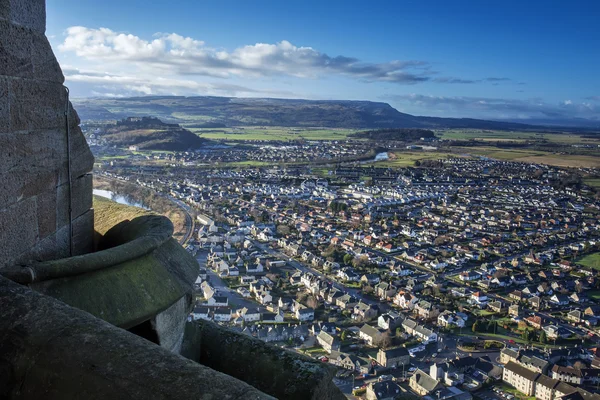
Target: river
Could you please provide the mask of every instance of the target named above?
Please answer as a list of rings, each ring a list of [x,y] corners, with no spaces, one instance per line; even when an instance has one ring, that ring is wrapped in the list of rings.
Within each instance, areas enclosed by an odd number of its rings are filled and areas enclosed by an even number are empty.
[[[102,197],[107,198],[120,204],[128,205],[137,207],[149,210],[149,207],[145,206],[143,203],[133,200],[130,196],[118,194],[108,190],[97,189],[93,189],[93,194]]]

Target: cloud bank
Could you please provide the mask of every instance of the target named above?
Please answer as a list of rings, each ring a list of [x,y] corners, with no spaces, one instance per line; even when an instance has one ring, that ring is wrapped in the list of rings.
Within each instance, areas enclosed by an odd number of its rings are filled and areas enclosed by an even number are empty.
[[[76,26],[66,29],[64,42],[59,45],[60,52],[74,55],[80,60],[102,65],[107,72],[70,68],[64,69],[68,81],[85,82],[97,85],[122,85],[123,89],[147,94],[154,93],[164,93],[168,87],[173,87],[173,93],[202,94],[206,91],[213,93],[277,93],[271,90],[258,90],[247,87],[214,83],[214,80],[233,79],[266,78],[275,76],[313,79],[330,76],[341,76],[361,82],[380,82],[404,85],[413,85],[426,82],[445,84],[467,84],[479,82],[495,82],[509,80],[508,78],[487,78],[478,80],[439,76],[439,72],[433,70],[429,62],[418,60],[396,60],[379,63],[364,62],[356,58],[342,55],[332,56],[310,47],[300,47],[284,40],[274,44],[260,43],[244,46],[228,51],[207,46],[204,41],[182,36],[175,33],[157,33],[152,40],[145,40],[132,34],[116,32],[107,28],[94,29],[81,26]],[[213,79],[212,83],[200,82],[198,77]]]
[[[442,96],[426,95],[413,93],[404,95],[390,95],[382,96],[382,99],[390,101],[400,107],[412,107],[430,110],[430,115],[436,115],[445,116],[450,115],[454,116],[477,115],[481,118],[500,119],[555,119],[582,118],[599,121],[600,105],[589,101],[577,102],[567,99],[557,104],[551,104],[537,98],[523,100],[519,99],[490,98],[486,97]]]

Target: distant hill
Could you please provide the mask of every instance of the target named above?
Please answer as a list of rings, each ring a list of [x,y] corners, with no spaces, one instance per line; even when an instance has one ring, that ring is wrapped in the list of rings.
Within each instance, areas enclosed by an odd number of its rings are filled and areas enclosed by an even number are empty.
[[[74,99],[73,102],[82,120],[96,120],[119,119],[130,116],[154,115],[165,121],[182,123],[192,127],[253,126],[319,127],[342,128],[423,128],[427,129],[446,128],[501,129],[506,130],[533,129],[533,126],[519,123],[460,118],[441,118],[416,116],[400,112],[384,102],[332,100],[331,101],[260,98],[244,98],[204,96],[196,97],[170,96],[146,96],[127,98],[100,98]]]
[[[145,117],[140,118],[136,117],[131,117],[117,122],[116,126],[107,130],[103,137],[109,145],[114,145],[118,147],[126,147],[134,145],[138,146],[140,150],[151,150],[182,151],[199,149],[206,145],[208,141],[199,137],[188,130],[182,128],[177,124],[166,124],[157,118]]]

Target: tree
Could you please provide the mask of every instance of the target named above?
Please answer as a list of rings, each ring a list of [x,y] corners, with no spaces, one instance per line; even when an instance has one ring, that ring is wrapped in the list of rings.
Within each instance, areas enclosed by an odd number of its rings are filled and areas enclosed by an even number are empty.
[[[354,257],[350,254],[345,254],[343,258],[343,262],[346,264],[350,264],[352,262],[353,258]]]
[[[479,327],[479,321],[475,321],[472,326],[472,332],[475,333],[478,331]]]
[[[391,346],[392,342],[392,339],[389,330],[382,333],[380,338],[376,344],[377,346],[382,348],[385,349]]]
[[[290,233],[290,229],[289,226],[285,225],[278,225],[276,229],[278,234],[285,236],[289,234]]]
[[[370,284],[366,284],[362,289],[363,293],[368,294],[369,294],[373,293],[374,289],[373,288]]]
[[[539,341],[542,345],[543,344],[547,343],[547,336],[545,331],[543,330],[542,329],[539,335]]]
[[[348,337],[348,332],[349,331],[345,330],[343,331],[342,331],[341,335],[341,339],[342,341],[346,341]]]
[[[367,256],[360,256],[353,259],[352,263],[355,268],[362,268],[366,266],[369,262],[369,260]]]

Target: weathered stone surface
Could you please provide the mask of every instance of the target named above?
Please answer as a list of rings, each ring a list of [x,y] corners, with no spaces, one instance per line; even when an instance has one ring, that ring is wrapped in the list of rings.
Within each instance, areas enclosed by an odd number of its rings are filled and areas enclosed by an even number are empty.
[[[0,75],[33,78],[33,64],[31,59],[32,43],[32,38],[34,35],[31,30],[23,26],[17,25],[5,20],[0,20],[0,54]]]
[[[67,167],[63,164],[66,162],[66,136],[64,130],[56,129],[51,130],[43,130],[13,133],[4,133],[0,135],[0,145],[3,151],[0,155],[0,173],[10,171],[19,171],[28,172],[32,174],[37,174],[51,170],[56,170]]]
[[[13,23],[27,27],[41,34],[45,34],[46,20],[46,13],[45,0],[30,0],[26,1],[20,0],[3,0],[0,3],[0,20],[7,20]]]
[[[189,305],[192,286],[198,270],[197,261],[171,237],[172,225],[166,217],[146,216],[117,226],[107,233],[108,240],[113,244],[132,242],[137,234],[150,235],[163,225],[165,229],[170,229],[165,241],[158,240],[159,245],[150,252],[131,258],[132,252],[125,246],[112,246],[107,250],[68,259],[54,261],[44,269],[50,272],[46,281],[31,284],[33,289],[61,300],[70,305],[84,310],[117,326],[128,329],[152,319],[158,314],[169,308],[186,296],[188,302],[175,307],[166,315],[155,322],[159,337],[164,334],[165,341],[175,347],[180,338],[169,339],[182,334],[173,332],[177,327],[177,322],[168,320],[177,312],[183,322],[187,313],[181,307]],[[91,267],[98,262],[101,268],[88,272],[82,273],[82,267]],[[64,271],[74,271],[78,274],[64,275]],[[41,270],[36,275],[41,276],[45,272]]]
[[[52,51],[51,46],[47,39],[44,35],[34,34],[32,38],[31,58],[33,66],[32,78],[60,83],[64,83],[64,76],[61,70],[58,62]]]
[[[182,349],[182,355],[209,367],[237,378],[241,379],[264,392],[281,399],[315,400],[346,399],[340,390],[333,384],[334,368],[303,356],[267,344],[259,340],[219,326],[209,321],[198,320],[187,324]]]
[[[66,118],[64,114],[67,109],[67,102],[66,91],[63,86],[59,83],[36,80],[12,78],[9,82],[9,97],[10,131],[15,132],[20,131],[59,129],[65,128]]]
[[[191,295],[186,295],[170,307],[157,315],[154,319],[152,324],[157,334],[160,346],[178,354],[180,353],[182,344],[186,319],[190,312],[192,307],[192,300]]]
[[[20,264],[26,264],[32,261],[39,261],[59,259],[69,257],[69,251],[70,235],[69,226],[65,226],[40,241],[29,251],[21,256],[15,263]]]
[[[72,201],[72,212],[73,218],[76,218],[89,210],[92,206],[92,202],[93,178],[91,174],[86,174],[82,176],[74,178],[70,190],[68,182],[57,187],[57,193],[58,203],[62,205],[67,205]],[[61,207],[57,209],[57,229],[69,223],[69,218],[68,207]]]
[[[4,209],[0,210],[0,244],[0,267],[10,264],[23,253],[34,246],[38,238],[37,225],[37,209],[36,198],[32,197],[21,201],[16,204]]]
[[[92,208],[83,214],[73,219],[72,226],[73,233],[72,242],[73,249],[72,254],[75,255],[87,254],[93,251],[93,236],[94,210]]]
[[[243,382],[169,352],[145,340],[58,301],[11,282],[0,276],[0,303],[3,309],[0,324],[0,399],[25,400],[126,399],[138,400],[197,399],[203,400],[268,399],[272,398]]]
[[[1,135],[9,131],[9,111],[8,88],[8,78],[0,76],[0,135]]]
[[[37,227],[31,230],[38,236],[28,253],[22,251],[23,241],[11,249],[12,242],[5,242],[3,250],[5,256],[0,263],[0,268],[12,261],[43,258],[50,259],[63,255],[68,248],[51,246],[66,246],[64,231],[57,233],[69,220],[68,209],[69,203],[64,201],[64,187],[56,189],[69,181],[68,159],[71,158],[71,175],[74,181],[74,217],[85,215],[91,206],[91,187],[88,177],[77,180],[92,171],[93,157],[78,126],[79,118],[68,101],[67,92],[63,85],[64,77],[45,34],[45,0],[0,0],[0,150],[0,208],[5,208],[31,198],[37,202],[37,219],[26,222]],[[78,219],[78,226],[73,228],[78,253],[91,250],[93,236],[92,218],[90,213],[84,218]],[[11,227],[9,216],[0,214],[0,226]],[[71,143],[67,147],[67,121],[70,128],[68,138]]]
[[[77,177],[91,172],[93,168],[94,158],[79,127],[74,127],[70,132],[71,166],[71,172],[73,177]],[[66,164],[60,176],[60,183],[62,184],[68,182]]]
[[[38,221],[38,239],[42,240],[53,234],[57,228],[57,210],[58,208],[56,191],[40,193],[36,198]]]

